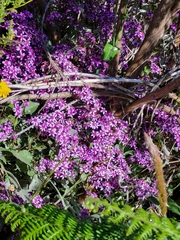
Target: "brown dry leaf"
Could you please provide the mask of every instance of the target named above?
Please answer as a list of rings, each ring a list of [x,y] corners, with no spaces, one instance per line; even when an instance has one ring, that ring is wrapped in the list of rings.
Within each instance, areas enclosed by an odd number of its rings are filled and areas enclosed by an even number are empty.
[[[166,184],[164,178],[162,161],[160,157],[159,151],[158,147],[154,144],[150,136],[146,133],[144,133],[144,137],[146,145],[151,155],[154,162],[154,165],[156,174],[156,178],[158,193],[158,197],[161,209],[161,212],[164,217],[167,213],[167,197]]]

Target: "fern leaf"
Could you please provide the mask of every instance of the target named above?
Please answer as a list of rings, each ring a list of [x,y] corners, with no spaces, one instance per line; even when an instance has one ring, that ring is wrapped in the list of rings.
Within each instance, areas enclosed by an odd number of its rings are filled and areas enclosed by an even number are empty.
[[[89,222],[85,220],[79,220],[75,218],[67,211],[63,211],[52,205],[47,205],[39,209],[31,207],[20,206],[16,204],[0,201],[0,214],[11,227],[13,231],[19,230],[21,240],[94,240],[122,240],[120,239],[126,240],[130,239],[139,240],[153,239],[166,240],[179,240],[180,232],[178,223],[165,217],[159,217],[153,213],[149,213],[141,209],[134,212],[129,205],[121,208],[116,204],[111,204],[104,200],[97,199],[97,205],[95,198],[88,203],[92,205],[90,206],[96,205],[96,210],[103,206],[101,222],[97,221],[93,222]]]
[[[149,238],[153,235],[152,230],[152,228],[148,225],[142,225],[139,231],[141,231],[141,232],[139,235],[138,233],[137,240],[144,240],[151,239]]]
[[[158,235],[156,239],[159,240],[164,240],[171,239],[173,238],[168,238],[166,234],[167,233],[160,233],[162,234]]]
[[[126,231],[127,236],[131,235],[132,234],[138,230],[138,228],[139,230],[142,225],[142,223],[143,222],[139,221],[140,220],[135,218],[131,220],[130,225],[128,228],[127,233]]]

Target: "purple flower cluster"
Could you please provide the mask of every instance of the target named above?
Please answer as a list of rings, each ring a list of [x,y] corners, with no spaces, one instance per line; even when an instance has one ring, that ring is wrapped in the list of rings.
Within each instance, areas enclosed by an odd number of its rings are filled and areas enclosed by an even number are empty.
[[[136,19],[130,18],[126,20],[124,24],[124,35],[125,41],[128,46],[132,48],[138,48],[143,40],[145,35],[144,35],[142,27]]]
[[[1,141],[3,140],[5,141],[7,139],[12,135],[14,131],[13,129],[12,122],[8,121],[4,121],[6,122],[0,124],[0,137]]]
[[[138,180],[138,179],[134,181],[135,188],[135,192],[138,198],[139,199],[143,200],[146,199],[151,196],[155,196],[157,195],[156,182],[152,183],[149,182],[145,180]]]
[[[72,52],[71,47],[66,44],[56,44],[52,49],[53,52],[52,55],[55,61],[62,71],[68,73],[72,73],[72,72],[76,73],[78,70],[78,69],[71,61],[74,57],[73,53]]]
[[[45,206],[45,203],[43,199],[39,194],[38,196],[34,197],[32,201],[33,205],[37,208],[41,208],[44,204]]]
[[[7,49],[4,49],[3,53],[4,54],[0,56],[0,60],[3,66],[0,69],[0,74],[2,78],[6,79],[6,81],[10,83],[17,82],[24,82],[31,78],[38,77],[40,72],[40,68],[42,61],[42,45],[40,36],[40,32],[37,30],[35,22],[33,19],[33,15],[27,11],[23,12],[18,13],[12,12],[11,16],[13,20],[13,31],[15,36],[13,40],[15,44],[9,45]],[[6,19],[6,25],[9,26],[9,21]]]
[[[82,92],[80,89],[74,89],[74,93],[79,97],[83,104],[79,107],[68,106],[65,110],[62,110],[66,104],[64,100],[51,100],[46,106],[44,113],[40,114],[40,116],[31,118],[28,122],[36,127],[38,127],[43,135],[55,139],[59,146],[59,152],[54,159],[42,159],[37,170],[42,172],[56,168],[55,171],[55,177],[63,179],[69,176],[74,177],[77,175],[77,167],[78,171],[90,174],[89,181],[93,184],[95,188],[100,189],[108,194],[114,189],[118,189],[118,178],[120,174],[126,182],[129,178],[128,175],[131,171],[126,162],[120,149],[116,143],[126,144],[129,139],[127,132],[128,130],[128,125],[124,122],[116,118],[104,108],[101,100],[94,98],[91,91],[88,87],[84,87]]]
[[[56,11],[51,11],[46,17],[45,22],[47,22],[52,25],[54,25],[54,24],[57,20],[60,21],[62,20],[62,15]]]
[[[127,55],[130,54],[132,55],[132,53],[134,49],[138,49],[143,40],[145,35],[144,35],[142,26],[141,25],[136,19],[130,18],[126,20],[124,24],[124,28],[122,42],[122,46],[120,60],[121,67],[125,70],[128,68],[128,59],[126,59]]]
[[[0,182],[0,199],[6,201],[10,200],[9,199],[5,184],[4,182]]]
[[[154,121],[164,134],[169,137],[170,136],[174,139],[175,143],[175,145],[180,151],[180,128],[178,120],[179,115],[171,115],[170,114],[163,111],[164,110],[156,109],[155,114],[155,116]]]
[[[140,166],[147,167],[150,172],[152,169],[152,165],[153,163],[150,155],[149,152],[144,149],[139,147],[139,149],[135,143],[134,152],[134,154],[132,158],[131,156],[129,160],[132,162],[137,162]]]
[[[128,190],[132,188],[130,180],[132,172],[132,167],[136,164],[142,168],[147,168],[150,172],[152,169],[152,161],[148,151],[145,150],[145,145],[140,147],[130,134],[130,128],[127,122],[116,118],[106,109],[106,105],[103,99],[98,99],[94,97],[90,88],[86,86],[82,88],[67,88],[72,94],[72,99],[64,99],[48,100],[44,108],[37,114],[28,119],[26,124],[31,125],[38,130],[42,137],[46,137],[55,141],[57,152],[52,156],[43,156],[37,167],[37,171],[42,174],[48,174],[50,170],[55,170],[54,177],[61,180],[70,177],[75,181],[80,174],[86,173],[88,177],[88,182],[93,185],[97,193],[88,193],[98,197],[98,192],[109,195],[114,191],[120,189],[119,177]],[[101,57],[105,43],[112,38],[112,25],[114,16],[113,9],[115,1],[76,1],[54,1],[44,23],[55,24],[59,22],[59,30],[63,41],[51,47],[51,51],[52,57],[56,64],[63,72],[74,73],[82,71],[105,74],[108,67],[107,63],[102,61]],[[40,33],[36,26],[32,13],[25,11],[18,13],[12,13],[13,23],[14,38],[15,44],[8,46],[4,49],[4,53],[1,57],[1,64],[0,75],[10,83],[20,83],[25,82],[29,79],[38,77],[44,75],[49,70],[54,73],[46,58],[42,54],[43,50]],[[127,55],[133,50],[138,49],[144,38],[143,27],[136,19],[129,17],[125,22],[122,43],[120,62],[123,69],[128,68],[128,62]],[[154,124],[157,126],[151,128],[151,135],[153,135],[157,127],[162,130],[165,134],[170,134],[176,142],[178,148],[180,149],[180,130],[177,121],[177,115],[173,117],[157,109],[155,112]],[[135,192],[139,199],[143,199],[156,193],[156,189],[153,183],[138,178],[134,180]],[[6,140],[9,136],[13,134],[12,122],[7,121],[0,124],[0,138]],[[23,108],[29,104],[24,101],[14,101],[14,115],[21,121],[23,114]],[[151,73],[158,75],[163,74],[159,65],[159,56],[152,58],[150,63]],[[45,204],[43,199],[38,195],[32,201],[35,206],[40,207]],[[129,158],[124,151],[124,146],[128,147],[132,153]],[[75,97],[79,101],[73,105],[69,102]],[[143,122],[142,129],[149,129],[149,125]],[[6,30],[10,22],[5,19],[4,27]],[[1,198],[8,196],[2,191]],[[63,91],[66,89],[60,88],[55,91]],[[45,89],[37,93],[46,93]],[[52,88],[46,91],[52,93]]]
[[[73,31],[77,32],[76,36],[67,35],[66,37],[72,39],[70,44],[69,49],[64,51],[64,44],[56,45],[53,49],[53,55],[59,64],[63,71],[66,67],[67,59],[71,59],[71,61],[77,66],[79,71],[84,71],[100,73],[105,73],[108,67],[107,63],[103,62],[101,58],[103,52],[104,44],[111,38],[112,34],[112,24],[114,16],[113,9],[114,4],[114,0],[106,2],[105,0],[100,2],[96,0],[92,2],[86,3],[77,3],[77,1],[70,1],[62,2],[57,5],[56,12],[53,7],[53,11],[47,16],[47,20],[49,23],[53,21],[55,16],[56,19],[58,19],[58,26],[62,26],[63,29],[67,28],[69,32]],[[70,66],[71,62],[69,62],[69,66],[68,71],[72,70]],[[59,30],[62,33],[58,33],[63,36],[63,31]],[[73,46],[75,41],[78,45]]]
[[[160,75],[162,74],[162,70],[159,66],[159,64],[160,56],[159,58],[157,57],[152,57],[150,60],[150,62],[151,74],[155,74]]]

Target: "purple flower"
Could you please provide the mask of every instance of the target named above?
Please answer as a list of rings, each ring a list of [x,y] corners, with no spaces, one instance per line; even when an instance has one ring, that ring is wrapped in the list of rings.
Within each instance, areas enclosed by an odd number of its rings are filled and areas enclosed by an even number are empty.
[[[135,192],[138,198],[139,199],[143,200],[151,196],[156,196],[157,194],[156,184],[155,182],[151,184],[148,183],[148,181],[142,180],[136,180],[134,181],[135,185]]]
[[[45,201],[43,199],[39,194],[38,196],[34,197],[32,201],[33,205],[37,208],[41,208],[44,204],[45,206]]]

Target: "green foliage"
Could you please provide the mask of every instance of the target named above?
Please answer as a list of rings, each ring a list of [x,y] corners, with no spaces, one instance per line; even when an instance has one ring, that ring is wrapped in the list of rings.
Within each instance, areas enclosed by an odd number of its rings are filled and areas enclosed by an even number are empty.
[[[105,61],[109,61],[113,59],[118,52],[119,51],[118,48],[109,43],[106,43],[105,47],[104,48],[103,55],[102,59]]]
[[[36,102],[29,101],[29,106],[25,107],[24,111],[26,115],[27,114],[30,114],[31,115],[36,111],[40,104]]]
[[[20,235],[19,239],[25,240],[46,239],[67,239],[65,240],[72,239],[78,240],[83,239],[105,239],[109,240],[122,239],[126,240],[131,239],[142,240],[159,239],[163,240],[167,239],[178,240],[180,232],[178,223],[165,217],[160,217],[153,213],[149,213],[142,209],[138,209],[135,213],[130,206],[119,207],[117,203],[110,203],[106,200],[88,198],[85,204],[88,208],[97,213],[97,221],[94,215],[86,219],[80,219],[76,218],[70,213],[68,211],[62,210],[55,206],[48,204],[39,209],[31,206],[21,206],[16,204],[3,201],[0,201],[0,214],[4,219],[6,224],[10,225],[12,231],[18,231]],[[98,212],[100,207],[104,209],[99,214]]]
[[[168,206],[169,208],[172,212],[178,214],[176,215],[180,215],[180,206],[175,203],[174,200],[169,197],[168,200]]]
[[[4,18],[9,15],[10,12],[15,11],[19,8],[33,1],[31,0],[27,0],[29,1],[23,0],[1,0],[0,5],[0,23],[4,22]],[[12,21],[11,19],[8,31],[6,35],[4,35],[0,36],[0,45],[7,45],[11,43],[14,37],[14,34],[12,28]]]
[[[86,200],[85,205],[87,208],[92,210],[93,212],[97,212],[100,208],[104,207],[100,215],[103,217],[108,217],[108,222],[112,222],[117,224],[122,223],[126,224],[127,228],[126,232],[127,236],[131,236],[131,239],[142,240],[151,239],[171,239],[175,240],[179,239],[180,229],[180,224],[166,217],[160,217],[154,213],[148,212],[142,209],[139,209],[134,212],[130,206],[125,206],[122,208],[119,207],[117,203],[110,203],[106,200],[103,200],[90,198]],[[135,237],[132,236],[135,235]]]
[[[48,239],[64,239],[66,240],[71,239],[75,240],[86,239],[113,239],[111,240],[120,239],[129,239],[125,237],[125,233],[123,229],[123,225],[119,226],[113,223],[108,223],[105,218],[97,224],[89,222],[86,220],[79,220],[74,217],[67,211],[61,210],[57,207],[49,204],[39,209],[32,207],[28,207],[17,205],[17,204],[0,201],[0,213],[3,218],[5,218],[5,223],[10,225],[12,231],[17,231],[21,234],[19,238],[22,240]]]
[[[0,9],[0,22],[4,22],[4,19],[11,11],[15,11],[16,9],[21,7],[33,1],[31,0],[26,1],[24,0],[1,0]]]

